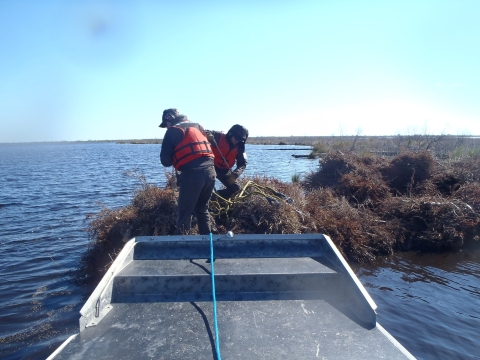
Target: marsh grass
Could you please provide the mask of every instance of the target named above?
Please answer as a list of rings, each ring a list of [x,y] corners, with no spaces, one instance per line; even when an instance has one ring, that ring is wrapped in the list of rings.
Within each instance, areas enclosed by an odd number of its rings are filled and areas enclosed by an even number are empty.
[[[380,136],[360,136],[362,135],[348,136],[312,137],[306,137],[303,144],[312,146],[311,157],[321,157],[327,153],[333,151],[352,152],[358,155],[370,153],[380,156],[395,156],[404,151],[410,151],[414,152],[425,151],[429,151],[435,155],[435,157],[442,159],[458,159],[467,156],[478,156],[480,153],[480,138],[476,137],[445,135],[428,135],[416,134],[412,135]],[[292,136],[293,141],[282,140],[288,144],[295,143],[300,140]]]
[[[300,180],[300,174],[296,173],[294,173],[291,178],[292,183],[298,183]]]

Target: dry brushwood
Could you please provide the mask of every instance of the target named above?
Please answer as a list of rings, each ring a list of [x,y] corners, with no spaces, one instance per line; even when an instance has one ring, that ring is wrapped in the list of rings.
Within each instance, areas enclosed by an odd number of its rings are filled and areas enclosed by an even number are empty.
[[[396,156],[387,167],[380,169],[386,182],[387,182],[394,193],[402,195],[407,194],[414,194],[423,193],[423,189],[420,185],[432,178],[432,175],[435,170],[435,160],[431,154],[425,150],[426,151],[415,152],[405,151]]]
[[[394,220],[400,221],[402,234],[398,234],[404,239],[402,246],[404,250],[417,250],[427,252],[435,251],[456,250],[462,247],[467,243],[479,240],[480,219],[471,206],[457,199],[447,199],[440,197],[434,197],[428,196],[416,198],[405,197],[393,197],[381,204],[380,210],[385,221]]]
[[[348,154],[344,154],[339,151],[328,153],[325,157],[319,160],[319,170],[308,174],[301,183],[305,189],[310,190],[322,187],[334,187],[338,185],[343,175],[350,172],[355,169],[355,162],[351,160],[356,156],[352,153]]]
[[[251,178],[246,177],[239,182],[243,190],[240,199],[234,202],[226,217],[219,216],[215,218],[217,229],[227,229],[242,234],[269,234],[300,233],[302,228],[299,217],[301,217],[301,212],[298,208],[304,201],[304,196],[303,192],[298,184],[288,184],[272,178],[255,176]],[[281,196],[272,196],[271,193],[279,193],[285,195],[285,199]],[[249,186],[252,182],[255,186]],[[287,203],[286,199],[291,199]]]
[[[86,251],[82,256],[77,277],[83,281],[96,276],[104,272],[106,266],[110,264],[127,241],[136,236],[146,235],[169,235],[174,234],[176,221],[175,204],[176,195],[171,188],[162,189],[148,184],[142,184],[141,188],[135,191],[131,204],[125,207],[114,210],[103,206],[98,213],[87,215],[86,220],[88,224],[86,230],[91,240]]]
[[[302,184],[306,189],[311,190],[321,187],[326,187],[334,189],[336,195],[341,197],[344,196],[353,204],[361,205],[366,204],[375,204],[386,197],[390,196],[389,188],[383,180],[378,168],[385,166],[386,160],[368,155],[360,156],[350,152],[345,154],[340,151],[329,153],[320,162],[320,166],[318,171],[307,175]]]
[[[473,182],[461,186],[452,194],[452,198],[462,201],[473,209],[476,213],[476,214],[480,216],[480,182]]]
[[[353,206],[343,197],[340,198],[334,195],[333,191],[329,189],[318,189],[311,192],[307,195],[307,204],[305,211],[309,214],[308,225],[317,233],[321,233],[328,234],[346,258],[360,262],[370,262],[374,260],[376,256],[392,254],[396,244],[393,234],[394,222],[388,223],[380,218],[368,209],[361,210]]]
[[[288,183],[272,178],[258,176],[241,178],[239,182],[244,191],[223,213],[213,217],[214,233],[224,233],[229,230],[239,234],[323,233],[329,235],[345,257],[358,262],[372,262],[378,256],[388,255],[398,250],[435,251],[455,250],[480,240],[480,157],[475,156],[453,161],[436,159],[427,151],[414,152],[404,151],[392,159],[337,151],[328,153],[320,162],[319,170],[309,174],[299,183]],[[81,259],[80,273],[83,278],[95,277],[101,274],[123,246],[124,242],[138,235],[175,235],[177,193],[174,173],[167,173],[167,186],[163,189],[149,184],[140,176],[141,187],[135,191],[131,204],[115,210],[102,207],[98,213],[87,215],[87,230],[92,241]],[[197,229],[194,225],[190,233],[197,234]]]
[[[452,162],[451,165],[455,177],[459,179],[459,183],[463,184],[475,182],[480,182],[480,155],[475,155],[473,156],[467,156]]]

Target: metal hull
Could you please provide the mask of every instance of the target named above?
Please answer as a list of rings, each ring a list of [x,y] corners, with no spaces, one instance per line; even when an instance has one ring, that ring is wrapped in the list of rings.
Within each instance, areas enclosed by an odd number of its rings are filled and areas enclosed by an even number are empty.
[[[302,235],[238,235],[233,238],[214,235],[215,270],[218,328],[222,359],[404,359],[413,357],[376,322],[375,304],[329,238],[320,234]],[[81,311],[80,333],[69,338],[50,358],[55,359],[85,359],[95,357],[105,359],[155,358],[160,359],[216,359],[213,331],[212,289],[209,264],[205,262],[210,255],[209,238],[200,236],[172,236],[168,237],[138,237],[128,242]]]

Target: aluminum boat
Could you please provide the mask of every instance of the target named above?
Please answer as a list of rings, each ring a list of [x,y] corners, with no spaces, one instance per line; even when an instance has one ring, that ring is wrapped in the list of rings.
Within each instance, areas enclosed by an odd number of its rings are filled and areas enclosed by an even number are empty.
[[[80,332],[69,337],[48,359],[205,359],[335,359],[415,359],[412,355],[377,322],[376,305],[328,236],[320,234],[282,235],[231,235],[136,237],[127,243],[80,311]],[[214,257],[214,274],[212,287],[212,264],[210,260],[212,244]]]

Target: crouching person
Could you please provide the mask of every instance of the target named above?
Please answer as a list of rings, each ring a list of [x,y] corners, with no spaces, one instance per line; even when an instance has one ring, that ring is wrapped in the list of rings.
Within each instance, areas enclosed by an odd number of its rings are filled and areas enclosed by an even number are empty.
[[[212,145],[212,150],[215,156],[215,169],[218,180],[226,187],[216,193],[227,200],[241,188],[237,182],[238,177],[242,174],[246,167],[247,163],[247,156],[245,152],[245,144],[249,134],[247,129],[240,125],[236,124],[225,134],[215,131],[207,131],[207,138]],[[232,172],[232,168],[236,164],[236,168]]]
[[[166,167],[173,166],[177,172],[177,180],[179,188],[177,223],[177,234],[187,234],[191,227],[191,218],[192,214],[196,215],[200,235],[205,235],[211,233],[210,217],[208,211],[208,204],[215,185],[214,156],[209,143],[205,135],[205,130],[200,124],[190,122],[186,116],[179,113],[177,109],[170,108],[163,112],[161,128],[167,128],[162,144],[160,158],[162,165]]]

